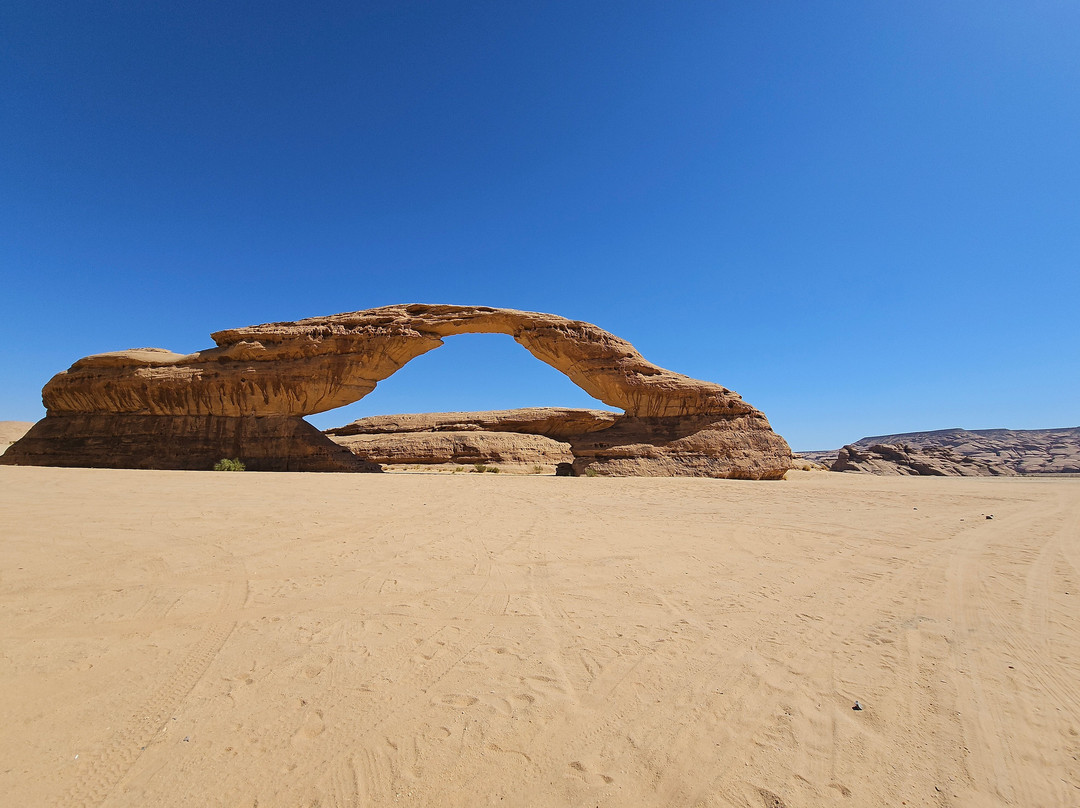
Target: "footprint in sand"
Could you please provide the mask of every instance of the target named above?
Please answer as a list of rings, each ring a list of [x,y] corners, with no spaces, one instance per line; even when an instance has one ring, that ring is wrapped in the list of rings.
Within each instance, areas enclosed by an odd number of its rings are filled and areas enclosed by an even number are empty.
[[[513,714],[513,708],[509,700],[495,694],[481,696],[480,700],[483,704],[502,716],[507,717]]]
[[[541,696],[552,697],[565,697],[567,692],[556,679],[546,676],[541,675],[537,676],[528,676],[520,679],[521,683]]]
[[[470,707],[478,702],[477,698],[464,694],[447,694],[437,699],[437,703],[459,709]]]
[[[316,710],[309,712],[305,715],[300,727],[294,734],[291,740],[294,747],[300,747],[308,745],[317,737],[324,732],[325,728],[322,711]]]
[[[579,761],[573,761],[568,764],[572,774],[577,776],[584,780],[587,784],[597,786],[608,785],[614,782],[614,778],[602,773],[594,773],[590,771],[586,765]]]
[[[500,656],[504,656],[512,658],[518,661],[522,661],[523,657],[504,646],[499,646],[497,647],[492,647],[488,649],[491,653]]]
[[[332,663],[333,657],[329,655],[322,655],[317,659],[310,663],[304,666],[303,671],[304,676],[310,679],[316,678]]]

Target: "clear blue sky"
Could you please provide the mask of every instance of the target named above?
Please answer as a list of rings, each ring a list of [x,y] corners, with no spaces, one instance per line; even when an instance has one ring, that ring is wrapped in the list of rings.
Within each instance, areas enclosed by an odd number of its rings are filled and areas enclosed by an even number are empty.
[[[514,307],[585,319],[628,339],[653,363],[738,390],[798,449],[829,448],[871,434],[961,426],[1031,428],[1080,425],[1080,5],[1072,0],[847,2],[194,2],[176,3],[7,1],[0,5],[0,289],[0,419],[37,420],[43,383],[83,355],[144,345],[188,352],[212,346],[211,330],[409,302],[439,302]],[[376,413],[546,405],[591,406],[596,402],[503,336],[461,336],[407,366],[359,404],[311,420],[322,427]]]

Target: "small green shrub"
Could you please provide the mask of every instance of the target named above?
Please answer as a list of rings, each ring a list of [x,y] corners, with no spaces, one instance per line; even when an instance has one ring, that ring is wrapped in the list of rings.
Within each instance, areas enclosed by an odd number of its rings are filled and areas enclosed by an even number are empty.
[[[216,471],[246,471],[246,466],[242,461],[236,458],[232,459],[223,458],[214,465],[213,469]]]
[[[482,462],[475,462],[473,468],[474,473],[483,473],[488,471],[488,466]]]
[[[591,478],[600,476],[597,470],[593,468],[589,467],[584,470],[585,476]]]
[[[488,467],[487,467],[486,471],[490,473],[499,473],[500,471],[499,467],[492,466]]]
[[[533,474],[544,474],[544,467],[538,464],[534,465],[532,470]]]

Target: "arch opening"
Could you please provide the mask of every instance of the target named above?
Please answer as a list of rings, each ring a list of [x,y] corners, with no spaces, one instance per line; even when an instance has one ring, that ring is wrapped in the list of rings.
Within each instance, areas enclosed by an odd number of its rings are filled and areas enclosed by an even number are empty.
[[[562,372],[534,356],[507,333],[481,331],[466,331],[442,336],[443,344],[418,356],[378,383],[375,389],[356,402],[305,418],[359,458],[390,471],[489,471],[552,475],[570,471],[576,458],[570,443],[574,434],[610,425],[623,415],[587,393]]]
[[[378,383],[375,389],[359,400],[321,413],[305,416],[305,420],[322,430],[340,427],[357,419],[381,415],[487,411],[542,407],[600,410],[620,414],[618,410],[591,396],[563,373],[535,358],[509,335],[497,333],[465,333],[442,338],[444,344],[413,359],[395,373]]]

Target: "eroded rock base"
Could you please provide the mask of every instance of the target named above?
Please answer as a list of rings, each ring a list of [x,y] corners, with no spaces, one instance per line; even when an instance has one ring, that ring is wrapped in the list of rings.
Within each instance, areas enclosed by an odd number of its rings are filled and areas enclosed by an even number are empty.
[[[380,467],[355,456],[297,416],[169,416],[114,414],[47,415],[0,457],[0,464],[70,467],[196,470],[209,470],[222,458],[239,458],[250,471],[302,471],[306,472],[381,471]]]
[[[772,431],[763,415],[753,413],[729,416],[695,415],[659,417],[637,417],[602,411],[549,408],[529,408],[513,410],[374,416],[326,432],[329,436],[363,458],[385,464],[454,464],[478,462],[524,467],[557,465],[562,475],[637,476],[688,476],[749,479],[779,479],[791,466],[790,449],[784,440]]]
[[[624,416],[609,428],[567,438],[574,456],[573,467],[576,474],[587,474],[589,469],[601,476],[640,476],[667,477],[684,476],[758,480],[780,479],[791,466],[790,450],[786,442],[772,431],[765,417],[755,414],[725,418],[713,416],[649,417]]]
[[[346,447],[359,458],[386,465],[415,465],[419,466],[493,464],[506,470],[531,471],[537,466],[551,474],[557,464],[574,461],[569,445],[540,435],[476,431],[458,432],[412,432],[396,434],[364,434],[334,438],[337,442]]]

